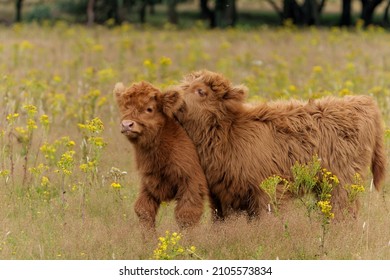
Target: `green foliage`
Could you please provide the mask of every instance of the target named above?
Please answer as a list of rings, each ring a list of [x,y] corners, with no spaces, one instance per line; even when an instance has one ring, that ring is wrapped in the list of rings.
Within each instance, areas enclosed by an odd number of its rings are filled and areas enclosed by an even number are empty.
[[[277,209],[275,206],[279,204],[277,196],[278,185],[283,184],[283,194],[285,190],[290,191],[301,203],[305,208],[307,216],[311,219],[313,212],[317,214],[321,223],[322,233],[320,246],[322,255],[325,253],[325,238],[334,215],[331,203],[332,193],[333,189],[339,185],[339,181],[336,175],[324,168],[321,168],[321,162],[319,158],[315,156],[309,163],[296,163],[291,167],[292,175],[292,181],[290,182],[277,176],[272,176],[263,181],[260,186],[268,195],[270,199],[270,203]],[[353,185],[348,187],[350,198],[356,198],[357,188]]]
[[[348,197],[349,201],[351,204],[354,203],[361,194],[364,193],[365,189],[362,178],[361,178],[360,174],[356,173],[354,176],[352,184],[347,184],[343,187],[347,190],[348,194]]]
[[[272,210],[276,213],[278,213],[281,202],[283,198],[284,193],[287,191],[289,182],[286,180],[280,177],[280,176],[275,175],[266,179],[260,184],[260,188],[267,194],[270,200],[270,204],[272,205]],[[271,209],[268,210],[271,211]]]
[[[333,189],[338,186],[339,182],[337,177],[325,168],[321,168],[321,162],[319,158],[315,156],[310,162],[302,164],[296,163],[293,165],[292,170],[293,179],[288,189],[302,202],[307,211],[308,217],[311,217],[312,210],[319,210],[324,219],[323,222],[329,224],[330,220],[334,218],[334,215],[331,211],[332,207],[330,202]]]
[[[38,4],[34,6],[33,6],[32,10],[26,15],[26,20],[30,22],[34,21],[41,22],[54,19],[53,18],[52,13],[52,9],[50,5],[44,4]]]
[[[295,163],[292,168],[293,181],[293,185],[291,189],[297,196],[313,193],[314,189],[318,182],[318,174],[321,169],[321,163],[318,157],[313,157],[313,160],[308,163],[304,164]]]

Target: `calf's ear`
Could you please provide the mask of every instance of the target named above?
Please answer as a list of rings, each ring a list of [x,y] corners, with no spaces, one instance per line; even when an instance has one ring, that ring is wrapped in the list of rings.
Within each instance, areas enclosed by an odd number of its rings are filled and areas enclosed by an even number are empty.
[[[223,97],[226,100],[234,100],[242,102],[245,98],[248,90],[246,86],[240,85],[239,86],[235,86],[230,88],[225,94]]]
[[[176,112],[180,109],[184,102],[182,95],[178,89],[169,89],[165,91],[164,91],[161,99],[162,101],[162,109],[165,115],[166,115],[170,118],[172,118]]]
[[[125,85],[124,87],[123,83],[119,82],[117,84],[116,82],[113,92],[114,96],[117,100],[118,102],[118,100],[122,94],[125,90]]]

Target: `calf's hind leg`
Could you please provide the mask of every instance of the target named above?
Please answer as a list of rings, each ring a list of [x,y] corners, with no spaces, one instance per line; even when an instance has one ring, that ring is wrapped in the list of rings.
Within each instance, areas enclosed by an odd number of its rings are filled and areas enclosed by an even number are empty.
[[[177,200],[177,204],[175,208],[175,217],[177,222],[181,228],[187,228],[198,224],[201,218],[203,211],[204,204],[202,196],[199,193],[199,197],[194,197],[194,194],[190,195],[186,192],[181,198]]]

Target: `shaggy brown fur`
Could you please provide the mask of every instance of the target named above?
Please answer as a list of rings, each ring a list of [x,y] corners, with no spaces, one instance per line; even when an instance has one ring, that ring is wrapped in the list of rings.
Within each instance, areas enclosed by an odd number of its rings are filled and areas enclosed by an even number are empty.
[[[334,189],[332,195],[333,208],[336,213],[336,217],[348,207],[348,193],[342,185],[352,182],[353,174],[358,173],[363,176],[367,174],[370,165],[375,186],[378,190],[385,177],[385,160],[383,138],[383,130],[379,111],[373,99],[368,96],[353,96],[342,98],[329,97],[305,103],[298,101],[266,103],[255,106],[248,106],[244,104],[246,88],[242,86],[234,86],[222,75],[204,70],[187,75],[181,85],[184,95],[185,105],[175,114],[193,141],[197,149],[213,200],[213,206],[218,218],[224,218],[232,212],[245,211],[251,216],[256,216],[267,209],[268,200],[264,192],[259,188],[259,184],[269,176],[277,175],[291,179],[291,168],[296,162],[307,163],[316,155],[320,158],[323,166],[338,176],[341,185]],[[352,210],[357,211],[357,205],[352,205]]]
[[[191,226],[199,222],[204,208],[204,199],[208,192],[205,177],[194,145],[184,130],[173,117],[173,112],[181,105],[183,101],[179,93],[174,91],[164,94],[147,82],[139,82],[126,89],[121,83],[116,84],[114,91],[121,115],[121,131],[133,145],[135,149],[136,160],[138,169],[141,175],[141,190],[135,205],[135,211],[139,218],[142,226],[149,230],[155,228],[155,219],[160,203],[164,201],[176,200],[175,215],[178,224],[183,227]]]

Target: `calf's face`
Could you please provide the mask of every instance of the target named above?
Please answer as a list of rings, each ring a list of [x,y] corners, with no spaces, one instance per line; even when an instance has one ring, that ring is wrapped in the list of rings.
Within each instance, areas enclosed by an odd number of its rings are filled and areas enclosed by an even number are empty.
[[[165,123],[167,118],[173,118],[173,110],[174,110],[181,105],[182,99],[177,91],[170,91],[164,94],[158,89],[152,85],[146,82],[134,83],[130,88],[125,88],[122,83],[117,83],[114,89],[114,93],[119,109],[121,116],[121,122],[120,127],[122,135],[123,134],[132,142],[149,142],[154,140]]]
[[[205,70],[193,72],[185,77],[180,87],[183,92],[183,98],[185,102],[185,106],[176,114],[179,120],[185,125],[186,120],[198,121],[200,123],[205,125],[225,118],[230,114],[234,107],[241,106],[244,100],[246,93],[246,88],[242,86],[233,86],[230,81],[220,74]]]

